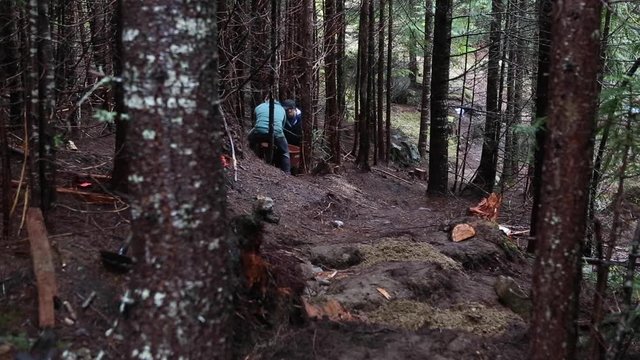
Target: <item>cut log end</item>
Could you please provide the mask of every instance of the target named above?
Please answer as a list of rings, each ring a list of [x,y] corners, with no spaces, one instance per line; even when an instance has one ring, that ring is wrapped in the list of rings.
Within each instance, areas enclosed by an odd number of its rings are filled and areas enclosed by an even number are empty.
[[[452,241],[457,242],[463,241],[471,238],[476,235],[476,231],[471,225],[467,224],[457,224],[453,229],[451,233]]]

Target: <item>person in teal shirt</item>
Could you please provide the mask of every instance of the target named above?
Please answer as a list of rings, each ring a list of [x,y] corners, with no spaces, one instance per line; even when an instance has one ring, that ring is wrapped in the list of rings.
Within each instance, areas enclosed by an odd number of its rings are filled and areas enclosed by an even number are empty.
[[[286,114],[285,110],[278,101],[274,101],[274,114],[273,131],[275,150],[275,161],[285,173],[290,174],[290,158],[287,141],[283,130],[286,119]],[[249,133],[248,138],[251,147],[255,152],[259,154],[259,145],[263,142],[270,142],[269,133],[269,101],[267,100],[255,108],[254,112],[256,121],[254,126]]]

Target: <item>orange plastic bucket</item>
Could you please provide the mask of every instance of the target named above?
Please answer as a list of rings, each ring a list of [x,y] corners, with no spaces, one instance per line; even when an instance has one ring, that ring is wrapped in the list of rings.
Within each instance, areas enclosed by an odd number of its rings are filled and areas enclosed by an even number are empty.
[[[288,146],[289,150],[290,158],[290,164],[292,168],[298,168],[300,163],[301,154],[301,150],[299,146],[289,144]]]

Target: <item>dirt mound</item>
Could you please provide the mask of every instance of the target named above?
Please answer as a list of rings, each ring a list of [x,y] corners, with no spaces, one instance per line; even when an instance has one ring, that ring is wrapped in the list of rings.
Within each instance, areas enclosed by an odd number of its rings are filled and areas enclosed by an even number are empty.
[[[360,250],[364,253],[364,261],[361,266],[371,266],[381,262],[408,261],[421,261],[435,263],[439,265],[444,269],[455,270],[461,270],[461,266],[455,261],[442,253],[432,246],[426,243],[418,243],[414,242],[412,237],[408,236],[403,236],[395,238],[383,238],[372,245],[359,245]]]

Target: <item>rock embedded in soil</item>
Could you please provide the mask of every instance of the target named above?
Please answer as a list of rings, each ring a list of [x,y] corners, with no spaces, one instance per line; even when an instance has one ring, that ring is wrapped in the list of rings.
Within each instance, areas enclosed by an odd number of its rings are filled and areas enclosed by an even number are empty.
[[[309,253],[310,261],[315,264],[324,266],[328,268],[339,269],[343,269],[360,264],[363,259],[363,254],[357,247],[349,245],[322,245],[320,246],[316,246],[309,249]]]
[[[500,302],[525,319],[529,318],[532,306],[532,300],[519,286],[513,278],[500,275],[496,281],[494,288],[499,298]]]

